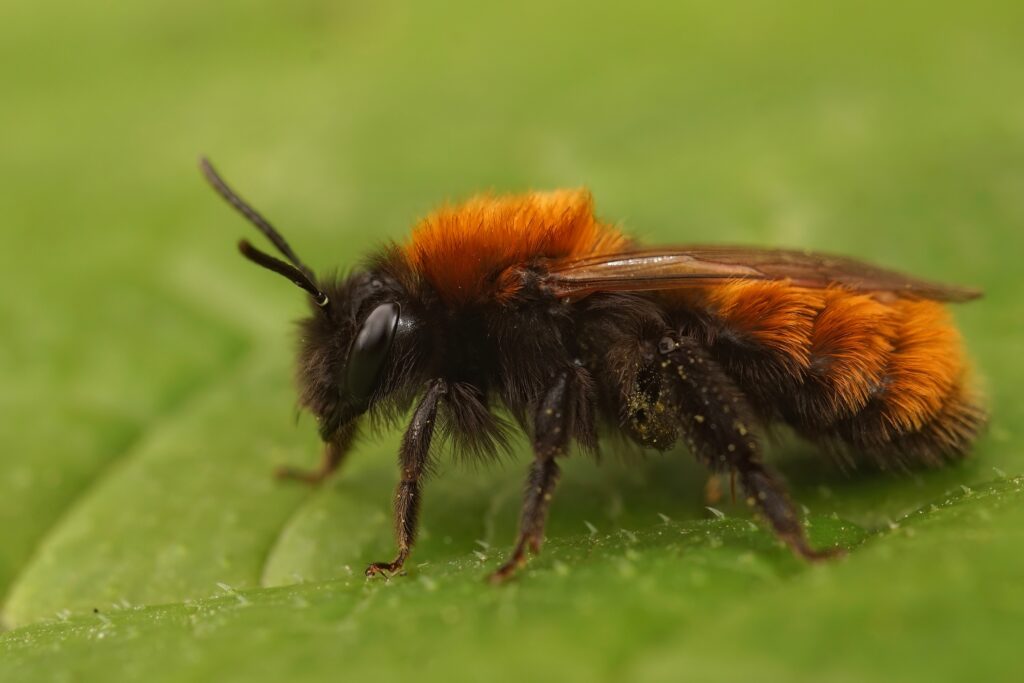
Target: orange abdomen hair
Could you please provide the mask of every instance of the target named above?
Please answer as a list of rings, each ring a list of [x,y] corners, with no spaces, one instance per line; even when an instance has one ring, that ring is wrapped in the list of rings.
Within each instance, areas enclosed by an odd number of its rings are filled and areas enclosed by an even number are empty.
[[[584,190],[566,190],[513,196],[479,196],[459,205],[440,209],[422,220],[414,229],[403,250],[409,265],[424,278],[447,304],[454,306],[497,300],[505,300],[515,294],[518,283],[515,279],[502,277],[509,269],[528,264],[540,258],[558,258],[605,254],[623,250],[629,242],[619,230],[595,220],[591,196]]]
[[[886,467],[901,456],[931,465],[964,453],[986,419],[970,387],[969,369],[959,335],[945,307],[938,302],[853,292],[843,289],[811,290],[791,286],[784,282],[734,282],[686,295],[688,307],[697,305],[709,312],[721,327],[712,348],[741,387],[807,436],[817,439],[842,441]]]

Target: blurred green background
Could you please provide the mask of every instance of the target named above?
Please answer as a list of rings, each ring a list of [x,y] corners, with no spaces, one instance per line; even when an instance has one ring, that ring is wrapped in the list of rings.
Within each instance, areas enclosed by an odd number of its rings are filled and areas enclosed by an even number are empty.
[[[0,602],[0,680],[323,681],[372,676],[413,680],[964,680],[1021,680],[1024,597],[1023,363],[1024,255],[1024,5],[1018,2],[929,3],[695,2],[572,3],[167,1],[33,2],[0,3]],[[811,568],[798,563],[726,500],[721,519],[704,508],[702,473],[683,452],[640,461],[572,462],[555,503],[546,552],[516,584],[496,590],[480,581],[512,544],[526,450],[505,467],[475,472],[447,465],[427,490],[423,539],[408,577],[366,584],[360,573],[367,562],[391,557],[390,506],[396,434],[363,443],[341,476],[316,492],[271,481],[272,465],[317,461],[315,428],[295,414],[290,378],[292,320],[305,310],[301,293],[237,258],[234,241],[253,232],[203,185],[194,165],[205,152],[318,269],[347,266],[439,203],[479,192],[590,186],[601,215],[649,241],[716,241],[827,249],[986,290],[986,299],[955,309],[993,406],[992,428],[965,466],[907,477],[837,473],[806,444],[782,437],[772,454],[808,511],[812,538],[852,548],[847,560]]]

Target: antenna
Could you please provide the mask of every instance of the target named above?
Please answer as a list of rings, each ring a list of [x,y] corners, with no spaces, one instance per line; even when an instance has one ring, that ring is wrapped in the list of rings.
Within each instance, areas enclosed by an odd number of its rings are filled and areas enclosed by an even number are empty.
[[[316,304],[321,307],[326,307],[329,302],[328,297],[299,269],[256,248],[244,239],[239,241],[238,248],[241,254],[249,260],[267,269],[286,277],[313,297]]]
[[[253,246],[246,240],[241,240],[238,245],[240,253],[252,262],[287,278],[310,294],[318,306],[325,307],[329,302],[328,298],[315,283],[315,278],[311,270],[298,257],[278,231],[257,211],[236,193],[221,177],[206,157],[200,157],[199,166],[204,176],[213,189],[272,242],[279,252],[287,258],[290,264],[269,255]]]

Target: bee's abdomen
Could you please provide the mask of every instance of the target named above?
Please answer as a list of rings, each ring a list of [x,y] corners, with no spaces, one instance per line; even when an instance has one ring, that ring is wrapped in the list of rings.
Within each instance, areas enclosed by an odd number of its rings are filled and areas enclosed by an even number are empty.
[[[880,356],[884,361],[878,382],[868,382],[865,402],[854,413],[844,415],[829,428],[831,435],[853,447],[853,454],[863,453],[881,466],[919,463],[933,465],[965,455],[985,423],[987,417],[971,387],[970,370],[959,334],[945,308],[936,302],[899,300],[886,307],[891,310],[890,323],[883,333],[890,342],[890,350]]]
[[[851,455],[864,454],[883,466],[909,462],[935,463],[964,454],[986,421],[984,414],[970,388],[969,369],[958,333],[946,309],[938,302],[854,293],[842,289],[808,290],[775,283],[738,283],[706,291],[704,301],[719,326],[711,335],[712,351],[731,376],[768,417],[782,419],[813,440],[846,444]]]

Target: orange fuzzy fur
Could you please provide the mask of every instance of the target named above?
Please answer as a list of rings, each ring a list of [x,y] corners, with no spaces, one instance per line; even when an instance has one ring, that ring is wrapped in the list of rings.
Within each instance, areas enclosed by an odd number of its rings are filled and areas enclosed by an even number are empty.
[[[811,373],[829,395],[839,414],[850,415],[862,409],[871,397],[873,387],[879,386],[884,379],[897,330],[892,308],[867,295],[832,289],[826,293],[823,308],[817,316],[810,341]]]
[[[816,315],[823,308],[823,292],[795,288],[782,281],[734,281],[705,290],[706,306],[721,318],[727,327],[789,360],[793,366],[804,369],[809,365],[810,339]]]
[[[885,407],[883,414],[894,429],[900,432],[917,431],[942,410],[945,404],[958,393],[958,387],[966,371],[966,366],[959,335],[944,307],[932,301],[896,301],[895,306],[900,313],[899,325],[886,374],[888,381],[882,397]]]
[[[813,290],[790,286],[785,282],[736,281],[703,290],[703,304],[727,329],[778,354],[786,365],[807,373],[803,384],[809,392],[805,379],[814,378],[827,394],[825,398],[840,415],[853,416],[873,399],[881,403],[882,429],[891,437],[916,432],[952,408],[953,403],[971,404],[962,388],[966,380],[967,366],[959,335],[945,307],[939,302],[874,296],[841,289]]]
[[[445,302],[451,305],[463,305],[512,297],[519,282],[502,276],[511,268],[527,264],[539,258],[556,258],[592,255],[620,251],[627,245],[627,239],[615,228],[600,223],[594,218],[591,195],[584,190],[565,190],[554,192],[495,197],[478,196],[458,206],[442,208],[421,221],[414,229],[404,251],[410,265],[429,282]]]

